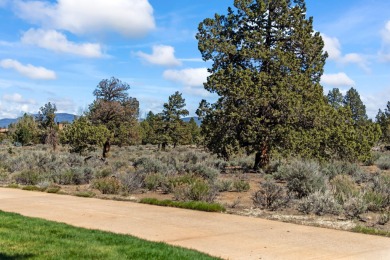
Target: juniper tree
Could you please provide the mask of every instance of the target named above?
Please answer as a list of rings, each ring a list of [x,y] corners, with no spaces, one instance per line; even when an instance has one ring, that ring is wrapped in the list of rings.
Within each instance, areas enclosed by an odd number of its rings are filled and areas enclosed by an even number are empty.
[[[346,106],[350,108],[352,113],[352,117],[355,123],[357,124],[366,122],[368,119],[368,117],[366,113],[366,108],[361,99],[359,94],[357,90],[353,88],[350,88],[346,93],[343,100],[344,106]]]
[[[325,115],[326,103],[320,81],[327,54],[323,52],[324,43],[319,33],[313,30],[313,17],[306,18],[306,6],[303,0],[275,0],[271,1],[261,0],[234,0],[234,8],[229,8],[226,15],[216,14],[214,18],[209,18],[200,23],[197,35],[199,49],[204,60],[214,62],[209,70],[211,74],[204,85],[206,90],[217,94],[219,98],[216,103],[204,107],[197,112],[204,112],[202,127],[207,147],[225,158],[242,149],[249,153],[256,153],[254,169],[268,164],[270,155],[275,153],[287,155],[305,153],[319,153],[314,149],[320,149],[321,141],[316,133],[318,126],[321,122],[320,117]]]
[[[138,128],[139,103],[137,99],[129,96],[127,91],[131,88],[127,83],[123,82],[113,76],[111,79],[105,79],[100,81],[93,93],[96,99],[89,107],[88,117],[94,125],[104,125],[114,134],[114,138],[113,142],[119,144],[137,143],[139,138],[139,133],[134,133],[130,135],[124,134],[124,131],[133,131]],[[130,140],[125,139],[132,137],[137,138]]]
[[[382,133],[381,137],[381,141],[386,143],[390,143],[390,101],[388,101],[385,109],[383,112],[380,108],[377,115],[376,116],[376,121],[379,125],[381,129]]]
[[[157,131],[158,139],[159,139],[163,149],[169,144],[173,144],[175,148],[178,143],[180,143],[186,134],[184,122],[181,119],[182,116],[187,116],[189,113],[187,109],[185,109],[185,100],[182,96],[182,94],[177,91],[169,97],[168,103],[164,103],[162,113],[158,115],[160,120],[159,120],[159,126]]]
[[[344,105],[343,100],[344,102],[344,98],[342,94],[338,88],[332,88],[334,89],[330,90],[327,96],[328,102],[333,108],[338,109]]]

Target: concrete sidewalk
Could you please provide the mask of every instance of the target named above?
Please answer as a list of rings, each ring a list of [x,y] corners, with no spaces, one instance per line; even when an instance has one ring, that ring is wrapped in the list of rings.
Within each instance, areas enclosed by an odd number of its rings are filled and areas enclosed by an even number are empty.
[[[102,230],[132,235],[141,238],[154,241],[163,241],[170,244],[194,249],[227,259],[355,259],[365,259],[386,260],[390,259],[390,238],[373,236],[320,228],[303,226],[260,219],[226,214],[212,213],[154,206],[128,202],[93,199],[11,189],[0,188],[0,210],[17,213],[27,216],[43,218],[49,220],[61,222],[80,227]]]

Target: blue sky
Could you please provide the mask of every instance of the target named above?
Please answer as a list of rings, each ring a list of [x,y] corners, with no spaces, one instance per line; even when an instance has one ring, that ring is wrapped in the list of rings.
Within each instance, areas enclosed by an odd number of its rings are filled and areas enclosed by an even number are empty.
[[[94,99],[92,93],[99,81],[114,76],[131,85],[129,94],[140,101],[141,117],[149,111],[160,112],[163,104],[174,91],[182,92],[192,116],[202,98],[211,99],[215,98],[204,90],[202,84],[206,80],[208,63],[202,62],[195,37],[199,22],[215,13],[225,14],[228,6],[233,6],[233,0],[199,0],[195,1],[161,0],[55,0],[48,1],[37,0],[0,0],[0,16],[1,20],[0,41],[0,118],[19,116],[25,112],[36,113],[41,106],[50,101],[57,105],[58,111],[79,114],[83,112]],[[314,16],[314,28],[322,34],[329,55],[322,80],[325,93],[335,86],[345,91],[354,86],[359,92],[370,117],[375,117],[379,108],[383,109],[390,98],[390,11],[390,0],[329,0],[325,1],[307,0],[307,16]]]

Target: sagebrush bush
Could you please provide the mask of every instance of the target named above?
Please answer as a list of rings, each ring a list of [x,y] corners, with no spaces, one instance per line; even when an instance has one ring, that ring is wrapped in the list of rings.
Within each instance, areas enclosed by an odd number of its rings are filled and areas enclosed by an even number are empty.
[[[221,192],[231,191],[233,187],[233,181],[228,179],[224,179],[226,180],[221,180],[217,182],[218,190]]]
[[[34,170],[24,170],[22,171],[14,174],[13,177],[16,183],[24,185],[34,185],[38,184],[41,180],[41,178],[40,173]]]
[[[250,189],[250,185],[249,182],[243,179],[235,179],[233,182],[233,190],[235,190],[237,192],[245,192],[249,190]]]
[[[289,191],[295,193],[298,198],[301,198],[307,196],[315,191],[320,190],[324,190],[325,186],[325,178],[320,171],[320,167],[318,163],[313,161],[299,160],[294,160],[287,164],[283,164],[279,167],[276,175],[283,180],[287,181],[287,187]]]
[[[333,195],[330,191],[326,190],[325,192],[321,191],[316,191],[308,196],[300,200],[298,204],[298,210],[306,214],[313,213],[317,215],[322,215],[326,214],[339,215],[342,211],[341,205],[337,202]]]
[[[363,197],[363,194],[359,194],[359,195],[352,197],[349,198],[344,202],[343,207],[345,214],[347,217],[354,218],[358,217],[359,215],[365,213],[367,210],[367,204]]]
[[[374,164],[379,168],[382,170],[389,170],[390,168],[390,155],[386,154],[381,156],[376,160]]]
[[[181,183],[174,186],[173,191],[176,200],[189,201],[196,201],[213,202],[217,194],[216,188],[211,185],[206,181],[200,178],[197,178],[187,183]]]
[[[350,198],[356,196],[360,193],[359,188],[351,177],[347,175],[342,174],[334,177],[330,182],[331,188],[335,197],[338,201],[338,202],[342,204]]]
[[[147,189],[153,191],[162,186],[162,183],[166,183],[165,182],[166,177],[163,174],[159,173],[150,173],[152,174],[147,174],[144,179],[144,184]]]
[[[101,193],[106,194],[118,194],[121,188],[121,186],[120,182],[117,178],[111,177],[107,177],[105,178],[95,179],[92,184],[92,187],[100,191]]]
[[[143,187],[144,183],[145,175],[141,172],[136,171],[136,172],[129,171],[127,172],[121,173],[116,175],[119,181],[120,185],[120,186],[124,192],[133,192]]]
[[[271,180],[268,180],[260,184],[260,190],[256,191],[254,195],[252,196],[252,200],[255,206],[264,209],[276,210],[280,208],[286,204],[288,200],[285,191],[282,187]]]

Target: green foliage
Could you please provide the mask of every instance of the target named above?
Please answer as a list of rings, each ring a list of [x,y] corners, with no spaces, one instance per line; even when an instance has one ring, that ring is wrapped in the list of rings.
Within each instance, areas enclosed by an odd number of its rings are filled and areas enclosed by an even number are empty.
[[[363,123],[368,120],[368,118],[366,112],[366,108],[362,101],[361,102],[360,96],[356,89],[352,88],[350,89],[349,89],[344,97],[344,98],[343,102],[345,107],[349,107],[352,113],[352,118],[356,124]]]
[[[34,170],[24,170],[20,172],[13,175],[14,180],[19,184],[28,185],[36,185],[41,179],[40,173]]]
[[[371,227],[361,226],[363,225],[359,225],[350,230],[358,233],[360,233],[372,235],[377,235],[381,236],[390,237],[390,233],[389,231],[379,230]]]
[[[382,134],[380,140],[385,143],[390,143],[390,101],[388,101],[385,110],[383,111],[379,109],[378,113],[376,117],[376,121],[379,125],[381,129]]]
[[[62,142],[69,145],[71,148],[71,152],[79,153],[80,154],[84,154],[88,151],[92,151],[96,149],[95,146],[100,146],[100,148],[110,135],[109,130],[105,126],[101,125],[96,126],[91,123],[86,117],[80,117],[71,124],[66,127],[62,133]]]
[[[89,107],[88,118],[91,120],[92,124],[97,126],[104,125],[114,136],[112,142],[119,145],[123,144],[124,145],[139,143],[141,139],[141,132],[138,124],[139,106],[138,100],[129,96],[127,92],[130,88],[128,84],[113,77],[110,79],[101,80],[93,93],[96,98],[94,102]]]
[[[161,114],[158,114],[155,119],[155,132],[157,139],[157,143],[161,145],[164,151],[167,145],[171,144],[175,147],[179,144],[189,143],[191,140],[191,135],[186,124],[180,118],[189,114],[188,110],[184,109],[185,105],[185,100],[180,92],[176,92],[169,97],[168,103],[164,103],[164,108]]]
[[[105,177],[107,178],[96,179],[93,181],[92,186],[94,188],[98,189],[101,193],[106,194],[118,194],[121,188],[121,184],[119,180],[113,177]]]
[[[55,113],[57,110],[56,105],[49,102],[39,109],[40,110],[36,119],[40,129],[41,129],[41,142],[45,144],[50,144],[53,148],[55,151],[59,142],[58,131],[58,127],[55,121]]]
[[[241,179],[236,179],[235,181],[234,179],[232,186],[233,184],[233,189],[238,192],[245,192],[249,190],[250,189],[250,185],[248,181]]]
[[[359,188],[351,177],[347,175],[337,175],[337,176],[333,178],[330,182],[330,184],[337,200],[340,204],[344,204],[347,200],[353,197],[356,197],[359,193]]]
[[[390,155],[386,154],[387,155],[383,155],[378,158],[379,159],[375,161],[375,165],[382,170],[389,170],[390,168]]]
[[[342,94],[338,88],[332,88],[334,89],[330,90],[327,96],[328,102],[333,108],[338,109],[345,105],[343,104],[344,98]]]
[[[211,212],[225,212],[226,210],[222,205],[215,203],[210,203],[199,201],[188,201],[186,202],[166,200],[160,200],[153,198],[144,198],[140,200],[140,204],[141,203],[162,206],[164,206],[182,208],[195,210]]]
[[[15,142],[19,142],[23,145],[31,144],[35,144],[38,143],[39,139],[39,133],[38,124],[37,124],[32,116],[25,114],[24,114],[22,118],[21,118],[15,123],[10,125],[9,128],[9,134]]]
[[[252,1],[238,0],[234,2],[235,9],[229,7],[227,16],[216,14],[214,18],[209,18],[200,23],[197,36],[199,49],[204,60],[213,62],[205,89],[221,97],[212,105],[203,100],[200,104],[197,113],[203,120],[202,131],[206,147],[211,151],[226,159],[244,150],[248,154],[256,153],[254,168],[264,167],[269,163],[271,156],[285,157],[296,156],[326,160],[330,159],[367,160],[372,146],[378,139],[380,133],[376,125],[367,120],[364,107],[355,89],[349,91],[343,101],[344,107],[340,108],[341,94],[335,90],[329,94],[329,103],[323,95],[323,90],[320,81],[327,54],[323,51],[324,44],[319,33],[313,30],[313,18],[306,18],[306,9],[304,1]],[[362,125],[355,126],[356,120]]]
[[[164,243],[157,243],[139,239],[128,235],[123,235],[100,231],[78,228],[63,224],[33,218],[29,218],[16,214],[0,212],[1,233],[0,240],[0,256],[4,259],[104,259],[112,260],[117,259],[195,259],[217,259],[205,254],[190,250],[177,247],[170,246]]]
[[[182,179],[178,181],[177,179],[172,183],[174,196],[177,200],[190,201],[196,201],[213,202],[216,196],[217,190],[213,187],[206,181],[200,178],[193,177],[188,179]]]

